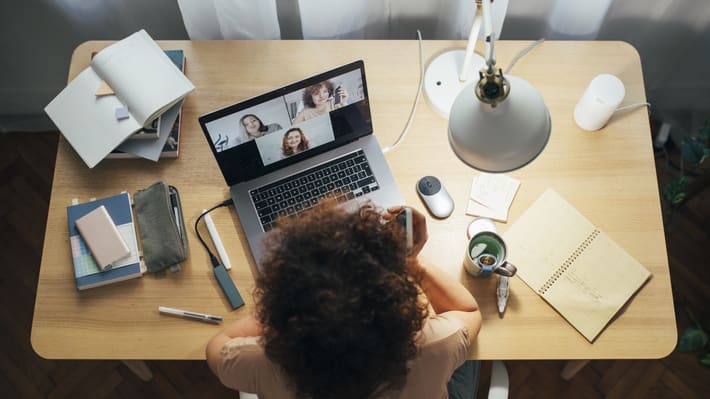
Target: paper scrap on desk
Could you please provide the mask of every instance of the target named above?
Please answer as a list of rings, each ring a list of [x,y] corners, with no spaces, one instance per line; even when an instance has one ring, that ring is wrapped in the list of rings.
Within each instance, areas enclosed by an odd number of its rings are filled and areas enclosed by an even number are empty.
[[[473,179],[471,190],[466,213],[474,216],[485,217],[502,222],[506,222],[510,206],[520,184],[520,181],[505,175],[482,173]]]
[[[128,109],[125,107],[119,107],[115,109],[115,116],[117,120],[119,120],[128,119],[130,115],[129,114]]]
[[[113,95],[114,93],[113,89],[104,81],[101,81],[95,93],[95,96],[98,97],[109,95]]]

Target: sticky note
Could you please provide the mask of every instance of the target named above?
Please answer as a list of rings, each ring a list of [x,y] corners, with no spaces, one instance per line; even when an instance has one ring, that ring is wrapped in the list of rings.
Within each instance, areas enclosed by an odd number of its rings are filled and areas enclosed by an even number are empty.
[[[115,109],[115,116],[117,120],[121,120],[130,118],[129,117],[129,115],[127,107],[120,107]]]
[[[482,173],[478,176],[474,177],[473,181],[466,213],[472,215],[483,217],[487,217],[502,222],[507,222],[508,212],[511,204],[521,182],[505,175],[498,175]]]

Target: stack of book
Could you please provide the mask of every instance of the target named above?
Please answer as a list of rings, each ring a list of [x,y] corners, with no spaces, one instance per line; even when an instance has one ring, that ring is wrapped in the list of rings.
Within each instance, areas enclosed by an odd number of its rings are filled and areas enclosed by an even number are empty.
[[[105,158],[144,158],[156,161],[162,157],[177,157],[179,149],[181,104],[185,96],[195,88],[185,75],[185,58],[182,50],[162,50],[145,31],[141,30],[95,54],[89,67],[83,71],[44,108],[47,113],[70,144],[91,169]]]
[[[71,205],[67,207],[69,234],[77,289],[83,290],[143,276],[145,268],[140,261],[136,231],[129,194],[124,192],[120,194],[84,203]],[[85,238],[77,227],[76,221],[81,219],[103,205],[121,237],[127,246],[129,251],[128,255],[112,263],[110,267],[104,268],[98,263]],[[99,240],[104,240],[106,237],[95,237]]]
[[[179,153],[181,118],[181,101],[157,118],[152,121],[148,127],[144,127],[129,137],[105,158],[109,159],[144,158],[156,161],[160,158],[177,158]],[[164,50],[164,52],[176,66],[184,73],[186,64],[183,50]],[[155,151],[160,148],[160,152]]]

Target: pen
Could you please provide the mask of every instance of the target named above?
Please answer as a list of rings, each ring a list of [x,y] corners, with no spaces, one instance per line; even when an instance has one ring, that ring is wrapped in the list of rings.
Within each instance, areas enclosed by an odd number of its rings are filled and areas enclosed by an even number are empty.
[[[178,231],[181,237],[182,237],[182,229],[180,223],[179,212],[176,199],[176,194],[172,193],[170,195],[171,206],[172,205],[175,216],[175,219]]]
[[[509,280],[508,282],[509,277],[505,276],[499,276],[496,292],[498,309],[499,315],[502,317],[506,307],[509,293]]]
[[[159,308],[159,312],[167,314],[176,315],[182,316],[199,320],[211,323],[218,324],[222,322],[222,317],[194,312],[167,307],[161,306]]]
[[[216,248],[223,265],[224,265],[227,270],[231,270],[231,264],[229,260],[228,256],[217,231],[213,221],[209,215],[206,210],[203,210],[204,218],[208,231]]]

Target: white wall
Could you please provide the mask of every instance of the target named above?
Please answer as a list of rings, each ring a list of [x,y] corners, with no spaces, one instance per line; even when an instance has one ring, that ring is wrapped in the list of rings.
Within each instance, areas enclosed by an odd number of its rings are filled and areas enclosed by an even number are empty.
[[[187,39],[187,35],[175,0],[1,0],[0,5],[0,132],[24,130],[33,131],[55,129],[43,111],[44,106],[65,86],[68,73],[70,58],[75,47],[86,40],[113,40],[120,39],[144,27],[154,39]]]

